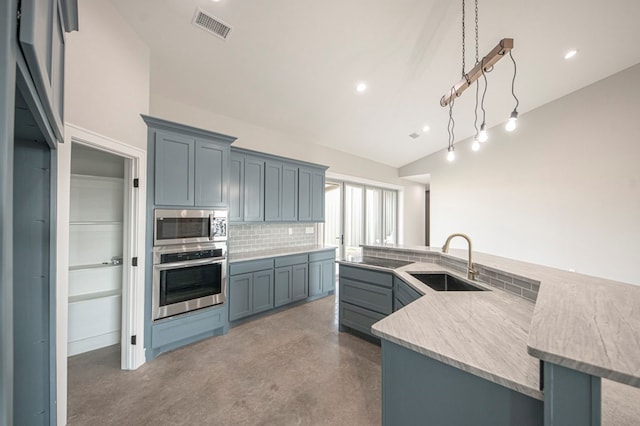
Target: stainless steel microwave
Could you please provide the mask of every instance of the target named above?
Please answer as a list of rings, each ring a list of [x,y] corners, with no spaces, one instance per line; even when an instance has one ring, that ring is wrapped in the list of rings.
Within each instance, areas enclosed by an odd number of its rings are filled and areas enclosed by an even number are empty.
[[[227,242],[227,218],[228,214],[226,210],[200,210],[156,209],[154,213],[154,246],[161,246],[179,244],[188,244],[212,242]]]

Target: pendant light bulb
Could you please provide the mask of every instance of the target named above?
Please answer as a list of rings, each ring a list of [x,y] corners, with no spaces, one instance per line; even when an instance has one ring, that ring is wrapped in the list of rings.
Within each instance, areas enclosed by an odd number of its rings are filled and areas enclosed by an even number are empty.
[[[478,151],[480,148],[480,143],[478,139],[478,135],[474,136],[471,148],[472,148],[472,151]]]
[[[455,155],[454,148],[455,147],[451,146],[448,148],[447,159],[450,163],[451,162],[455,160]]]
[[[483,143],[487,141],[488,139],[488,134],[486,128],[486,124],[484,123],[482,123],[479,134],[479,142]]]
[[[517,125],[518,112],[514,110],[510,115],[510,116],[505,126],[505,130],[509,132],[511,132],[516,129]]]

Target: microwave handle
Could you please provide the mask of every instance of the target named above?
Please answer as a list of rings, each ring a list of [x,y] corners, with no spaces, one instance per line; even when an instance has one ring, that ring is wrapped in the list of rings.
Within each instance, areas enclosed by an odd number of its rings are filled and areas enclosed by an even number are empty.
[[[212,212],[209,216],[209,240],[214,240],[215,234],[214,236],[215,231],[214,222],[215,224],[214,215]]]
[[[212,264],[222,263],[226,261],[226,257],[219,258],[211,258],[194,260],[175,262],[154,265],[154,269],[160,270],[177,269],[186,267],[197,266]]]

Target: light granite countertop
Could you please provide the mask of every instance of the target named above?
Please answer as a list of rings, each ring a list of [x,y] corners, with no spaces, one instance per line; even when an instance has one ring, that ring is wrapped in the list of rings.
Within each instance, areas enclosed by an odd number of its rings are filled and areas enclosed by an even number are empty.
[[[335,246],[321,245],[309,245],[311,246],[306,246],[283,248],[279,248],[268,250],[238,253],[232,253],[228,255],[228,262],[231,263],[245,261],[262,259],[266,258],[315,252],[335,249]]]
[[[440,265],[418,262],[393,270],[394,274],[425,295],[373,325],[372,330],[375,335],[467,372],[540,400],[544,397],[539,388],[539,361],[527,353],[526,346],[529,325],[534,307],[533,303],[505,292],[476,283],[474,284],[488,290],[480,292],[436,292],[412,276],[407,272],[445,272],[462,278],[459,273]],[[370,269],[391,271],[388,269],[340,260],[340,264],[362,267]]]
[[[494,288],[487,292],[459,293],[436,292],[409,275],[409,271],[435,272],[440,271],[461,277],[459,273],[437,264],[418,262],[391,271],[396,275],[425,295],[421,298],[373,325],[372,330],[374,334],[443,362],[536,398],[543,399],[539,387],[539,370],[538,358],[602,377],[603,424],[614,425],[640,424],[640,287],[486,254],[474,252],[474,263],[529,278],[541,282],[538,298],[535,304]],[[440,249],[427,247],[386,247],[422,253],[437,253],[441,256],[467,260],[467,250],[452,249],[449,254],[442,254]],[[338,262],[373,269],[392,270],[347,262]]]

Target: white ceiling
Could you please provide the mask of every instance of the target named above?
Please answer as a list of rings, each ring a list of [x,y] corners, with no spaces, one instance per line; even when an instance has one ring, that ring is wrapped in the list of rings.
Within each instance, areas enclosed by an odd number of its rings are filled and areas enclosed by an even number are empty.
[[[316,143],[397,167],[446,147],[448,110],[439,106],[439,98],[461,77],[461,1],[427,0],[220,0],[110,0],[152,50],[151,91],[191,105],[282,132],[301,143]],[[480,57],[489,52],[501,38],[511,37],[515,39],[514,56],[519,64],[516,85],[521,114],[640,62],[640,0],[480,0]],[[488,127],[505,122],[515,103],[509,94],[513,67],[508,59],[501,60],[490,74],[486,102]],[[474,88],[456,100],[454,111],[456,141],[473,135]],[[190,24],[198,6],[234,28],[225,42]],[[467,0],[467,72],[473,63],[473,0]],[[355,93],[355,84],[364,79],[370,88],[363,94]],[[408,137],[411,132],[419,133],[426,123],[432,130],[415,140]],[[570,61],[563,60],[564,53],[571,48],[579,49],[578,55]]]

